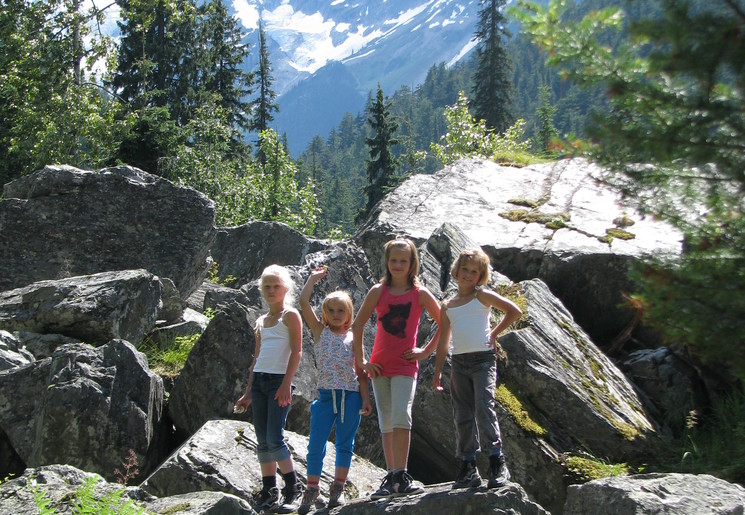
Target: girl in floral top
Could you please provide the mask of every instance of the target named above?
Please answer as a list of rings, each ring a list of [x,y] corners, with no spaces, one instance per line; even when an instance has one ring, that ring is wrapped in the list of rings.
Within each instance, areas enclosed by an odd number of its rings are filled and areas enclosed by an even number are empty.
[[[314,284],[326,275],[326,268],[319,268],[312,271],[300,295],[300,303],[303,317],[310,329],[315,343],[319,397],[311,405],[311,417],[307,461],[307,487],[298,513],[307,513],[314,505],[319,508],[324,504],[320,496],[319,484],[326,447],[332,429],[336,424],[336,459],[335,478],[329,489],[328,509],[344,504],[343,490],[350,467],[355,438],[361,419],[361,414],[369,415],[371,411],[368,389],[367,376],[356,367],[352,343],[354,338],[350,329],[353,317],[353,305],[351,297],[344,291],[335,291],[326,296],[322,305],[322,320],[318,318],[310,303],[310,297]]]

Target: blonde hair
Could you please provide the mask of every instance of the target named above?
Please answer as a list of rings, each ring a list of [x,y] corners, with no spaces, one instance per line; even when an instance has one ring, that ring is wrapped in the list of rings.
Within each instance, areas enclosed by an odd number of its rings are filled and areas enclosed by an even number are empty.
[[[344,307],[347,317],[343,325],[343,330],[348,330],[352,323],[354,314],[353,301],[350,295],[344,291],[338,290],[328,294],[324,299],[322,305],[322,324],[328,328],[328,306],[331,301],[339,301]]]
[[[284,301],[284,305],[292,305],[294,301],[295,285],[287,268],[275,264],[267,266],[263,271],[259,283],[260,288],[263,288],[265,278],[269,276],[276,277],[280,280],[280,282],[287,290]]]
[[[477,284],[479,286],[483,286],[489,281],[490,273],[490,261],[488,255],[480,249],[468,249],[461,252],[453,264],[451,268],[450,274],[453,278],[457,278],[457,274],[461,266],[467,262],[471,262],[475,263],[479,270],[480,274],[479,280]]]
[[[385,275],[381,280],[382,284],[390,285],[392,278],[387,264],[393,248],[406,248],[410,253],[410,267],[407,278],[409,286],[419,286],[419,281],[418,276],[420,265],[417,249],[413,241],[407,238],[399,237],[388,241],[384,246],[384,254],[383,263],[385,271]]]

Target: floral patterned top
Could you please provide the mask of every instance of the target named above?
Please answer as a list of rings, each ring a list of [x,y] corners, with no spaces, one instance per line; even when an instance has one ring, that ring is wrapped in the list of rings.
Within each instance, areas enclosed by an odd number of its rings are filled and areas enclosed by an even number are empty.
[[[318,342],[315,346],[315,352],[318,372],[317,385],[319,389],[338,389],[354,391],[360,390],[354,365],[353,335],[351,330],[344,334],[336,334],[324,326]]]

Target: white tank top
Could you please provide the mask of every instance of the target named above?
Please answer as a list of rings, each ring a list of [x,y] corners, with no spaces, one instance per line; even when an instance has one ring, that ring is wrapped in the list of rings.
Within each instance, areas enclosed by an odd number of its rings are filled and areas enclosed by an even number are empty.
[[[289,340],[289,330],[283,322],[284,311],[279,318],[277,324],[271,327],[267,328],[262,325],[259,327],[259,331],[261,339],[260,352],[258,357],[254,366],[254,372],[260,372],[276,374],[284,374],[286,373],[291,351]]]
[[[451,342],[453,355],[474,352],[482,352],[492,349],[486,345],[489,341],[490,325],[490,308],[482,303],[475,297],[462,306],[447,308],[447,315],[450,322],[452,338]]]

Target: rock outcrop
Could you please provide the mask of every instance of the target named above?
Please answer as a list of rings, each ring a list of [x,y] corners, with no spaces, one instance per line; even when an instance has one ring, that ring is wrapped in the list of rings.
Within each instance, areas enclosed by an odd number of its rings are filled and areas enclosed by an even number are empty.
[[[57,348],[50,357],[0,373],[0,426],[9,443],[26,465],[32,467],[55,464],[69,464],[84,470],[98,473],[111,480],[115,479],[114,472],[132,449],[143,471],[150,470],[164,458],[163,395],[162,380],[149,369],[145,357],[125,340],[113,340],[98,348],[85,344],[66,344]]]
[[[733,515],[745,512],[745,488],[708,475],[668,474],[643,474],[639,475],[607,478],[569,487],[564,513],[575,515],[595,515],[599,513],[610,515],[626,515],[660,513],[682,515],[728,514]]]
[[[0,327],[10,331],[22,331],[43,334],[57,334],[79,339],[93,345],[100,345],[112,339],[124,339],[138,345],[155,324],[160,305],[163,287],[158,278],[144,270],[129,270],[127,271],[103,272],[89,276],[83,276],[37,282],[14,290],[0,291]]]
[[[4,197],[0,202],[0,232],[3,243],[0,247],[0,291],[22,287],[35,282],[116,270],[145,269],[155,275],[171,279],[183,299],[187,298],[203,280],[208,268],[209,251],[216,234],[214,203],[203,194],[134,168],[123,166],[93,171],[86,171],[67,166],[48,166],[37,172],[4,185]]]
[[[462,160],[432,175],[413,175],[377,204],[367,222],[354,237],[365,250],[376,275],[381,271],[382,244],[396,234],[406,234],[420,244],[445,222],[458,227],[490,255],[494,268],[515,282],[536,278],[542,279],[573,314],[575,319],[598,344],[604,345],[617,336],[633,318],[634,312],[617,307],[624,301],[621,293],[630,289],[627,273],[631,265],[644,255],[658,254],[673,257],[681,251],[682,236],[667,225],[639,215],[625,207],[616,193],[602,184],[602,170],[583,160],[575,159],[517,168],[502,166],[489,161]]]
[[[599,171],[579,160],[514,169],[477,161],[463,161],[431,176],[413,176],[386,197],[353,240],[333,243],[307,238],[282,224],[259,222],[219,230],[213,226],[214,206],[206,197],[126,166],[89,173],[67,167],[50,167],[6,186],[0,210],[0,342],[0,477],[13,473],[19,476],[0,485],[0,512],[26,513],[23,502],[34,508],[36,487],[43,484],[55,509],[65,514],[72,494],[93,476],[96,496],[115,491],[115,472],[132,449],[146,482],[123,493],[151,511],[184,509],[186,513],[252,513],[250,493],[260,485],[250,411],[236,416],[231,408],[244,389],[255,346],[253,325],[264,309],[256,280],[265,266],[275,261],[288,267],[298,292],[314,267],[328,265],[328,275],[315,286],[310,302],[319,310],[324,295],[339,288],[350,292],[356,309],[382,273],[382,244],[393,236],[406,235],[417,241],[421,263],[420,281],[438,298],[445,299],[456,289],[448,270],[460,250],[480,245],[491,255],[494,272],[489,286],[521,304],[526,315],[500,340],[508,359],[500,361],[499,416],[513,482],[500,489],[451,490],[457,468],[447,363],[442,394],[432,389],[433,356],[421,362],[414,408],[409,470],[427,485],[423,495],[372,502],[366,496],[381,482],[384,460],[376,416],[364,418],[357,436],[347,504],[332,513],[483,513],[584,513],[610,510],[617,490],[634,491],[635,481],[567,494],[565,456],[582,452],[618,461],[653,454],[662,434],[659,417],[681,400],[668,390],[685,386],[695,392],[697,378],[663,351],[640,353],[624,364],[635,385],[597,347],[627,326],[632,315],[617,308],[629,266],[646,253],[677,254],[681,239],[665,227],[627,211],[601,185]],[[295,463],[304,475],[310,404],[316,396],[316,366],[311,334],[304,328],[302,358],[287,426]],[[166,398],[163,383],[136,348],[145,339],[165,347],[172,338],[189,335],[197,339],[185,365]],[[699,488],[700,476],[653,476],[640,490],[662,492],[667,482],[680,491]],[[424,315],[420,328],[420,345],[433,335],[437,327]],[[375,333],[374,318],[365,327],[364,347],[369,354]],[[217,284],[204,280],[210,259],[217,261]],[[325,473],[330,472],[334,446],[330,444]],[[639,347],[648,332],[634,331]],[[479,455],[478,465],[485,476],[486,457]]]

